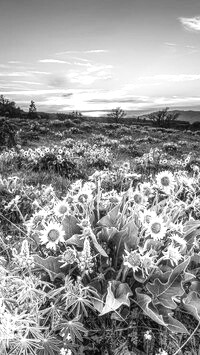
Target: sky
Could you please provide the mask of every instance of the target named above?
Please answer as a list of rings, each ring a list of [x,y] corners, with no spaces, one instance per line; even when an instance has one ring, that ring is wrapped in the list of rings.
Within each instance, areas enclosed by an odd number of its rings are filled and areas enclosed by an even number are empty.
[[[13,101],[24,110],[28,110],[31,100],[34,100],[38,111],[55,112],[64,112],[76,110],[96,116],[117,107],[128,111],[139,112],[151,111],[165,107],[200,110],[200,0],[194,0],[33,0],[1,0],[0,13],[0,94]]]

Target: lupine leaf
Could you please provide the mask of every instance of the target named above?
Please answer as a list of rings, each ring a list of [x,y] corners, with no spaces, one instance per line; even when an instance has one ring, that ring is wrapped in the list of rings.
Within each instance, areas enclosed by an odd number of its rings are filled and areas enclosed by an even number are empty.
[[[164,283],[159,280],[161,279],[155,279],[153,283],[148,283],[146,287],[147,287],[148,291],[153,295],[153,302],[155,305],[160,303],[164,306],[171,309],[175,309],[178,305],[174,302],[174,298],[178,296],[182,296],[185,292],[182,285],[184,278],[183,279],[183,274],[190,261],[190,258],[189,258],[185,260],[185,261],[178,265],[174,268],[169,276],[168,281]]]

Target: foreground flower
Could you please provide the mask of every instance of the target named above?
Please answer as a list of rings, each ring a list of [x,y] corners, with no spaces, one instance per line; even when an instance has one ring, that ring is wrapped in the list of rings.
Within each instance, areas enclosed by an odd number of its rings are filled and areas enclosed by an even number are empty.
[[[132,268],[133,272],[137,271],[141,263],[141,259],[140,255],[137,251],[133,251],[129,252],[126,250],[125,249],[126,256],[123,256],[124,260],[124,265],[127,266],[129,267],[127,268]]]
[[[164,256],[161,258],[164,260],[170,260],[171,264],[174,266],[178,265],[178,263],[183,257],[180,252],[180,248],[174,246],[174,242],[167,247],[167,250],[162,252]]]
[[[158,187],[164,191],[165,192],[169,194],[170,192],[174,190],[175,184],[175,180],[173,174],[169,171],[162,171],[156,175],[156,180]]]
[[[151,238],[153,238],[155,240],[159,240],[163,239],[166,233],[167,228],[164,222],[162,217],[158,216],[155,216],[157,217],[151,219],[149,222],[147,229],[147,233],[150,234]]]
[[[69,206],[67,202],[63,200],[64,201],[60,201],[54,208],[54,211],[56,215],[60,217],[67,213],[69,210]]]
[[[76,253],[75,249],[70,248],[72,247],[67,247],[64,253],[62,254],[60,262],[65,263],[60,267],[65,267],[67,265],[72,264],[76,261],[77,261]]]
[[[65,232],[60,225],[61,224],[50,222],[49,224],[45,226],[46,228],[42,231],[40,236],[41,242],[42,244],[46,244],[46,248],[56,250],[56,247],[59,242],[64,242],[64,236]]]
[[[151,341],[152,340],[152,336],[151,331],[150,332],[149,330],[145,332],[144,335],[144,339],[148,341]]]

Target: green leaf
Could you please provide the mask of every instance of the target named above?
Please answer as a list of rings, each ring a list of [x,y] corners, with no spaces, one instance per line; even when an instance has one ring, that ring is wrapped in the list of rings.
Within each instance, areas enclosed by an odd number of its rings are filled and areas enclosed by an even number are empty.
[[[67,239],[65,243],[67,245],[74,245],[80,248],[83,248],[84,244],[84,239],[82,235],[83,234],[74,234],[71,238]]]
[[[34,259],[35,266],[40,268],[44,270],[49,274],[51,281],[54,281],[55,278],[59,276],[57,275],[64,275],[63,270],[64,269],[59,267],[63,264],[59,263],[60,257],[56,257],[50,256],[48,258],[44,259],[37,255],[33,255]]]
[[[153,305],[151,297],[141,292],[143,290],[140,288],[136,288],[137,303],[141,308],[146,315],[148,316],[154,321],[159,324],[163,326],[167,326],[167,325],[164,320],[162,315],[159,314],[157,309],[155,305]]]
[[[149,292],[152,294],[153,298],[153,302],[155,305],[160,303],[164,306],[171,309],[176,309],[177,305],[174,301],[174,298],[178,296],[182,296],[185,292],[182,284],[184,280],[184,278],[183,278],[185,270],[188,265],[190,261],[190,257],[183,262],[175,267],[170,274],[167,282],[164,283],[159,280],[161,279],[156,278],[153,283],[148,283],[146,286]]]
[[[116,227],[117,229],[117,223],[121,215],[120,210],[120,205],[118,204],[105,216],[101,218],[98,222],[98,223],[100,226],[109,227],[107,228]]]
[[[107,254],[98,242],[94,233],[92,233],[91,232],[90,237],[92,240],[94,247],[102,256],[107,257],[109,256]]]
[[[200,239],[200,221],[198,220],[194,220],[192,219],[188,221],[184,226],[183,233],[184,231],[183,237],[187,242],[187,247],[188,251],[192,248],[196,237],[199,237]]]
[[[158,312],[162,315],[164,320],[167,325],[168,331],[169,329],[172,333],[176,333],[189,334],[185,326],[180,322],[176,319],[172,317],[173,313],[170,309],[165,307],[161,305],[157,305]]]
[[[183,299],[183,305],[184,309],[190,313],[190,314],[194,316],[196,320],[200,322],[200,298],[196,291],[191,291],[187,296],[187,297]]]
[[[105,304],[100,314],[100,316],[110,312],[112,311],[116,311],[120,306],[124,304],[125,305],[130,306],[130,301],[128,297],[133,294],[128,285],[129,284],[118,282],[120,281],[109,281],[108,287],[107,290],[107,294]]]
[[[78,224],[78,220],[72,215],[66,215],[62,222],[62,227],[65,232],[65,240],[67,240],[71,238],[74,234],[81,234],[81,228]]]
[[[126,237],[124,241],[128,249],[136,249],[137,246],[139,241],[138,236],[138,232],[139,230],[137,226],[133,220],[130,221],[122,228],[126,230]]]

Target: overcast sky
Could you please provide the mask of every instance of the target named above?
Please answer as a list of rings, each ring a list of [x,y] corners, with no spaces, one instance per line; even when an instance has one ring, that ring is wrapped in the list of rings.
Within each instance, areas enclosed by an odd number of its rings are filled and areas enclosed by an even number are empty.
[[[71,110],[90,111],[107,110],[119,106],[126,110],[143,110],[169,106],[186,108],[200,109],[200,0],[0,0],[0,93],[16,102],[21,108],[28,109],[31,99],[35,100],[38,110],[59,112]]]

